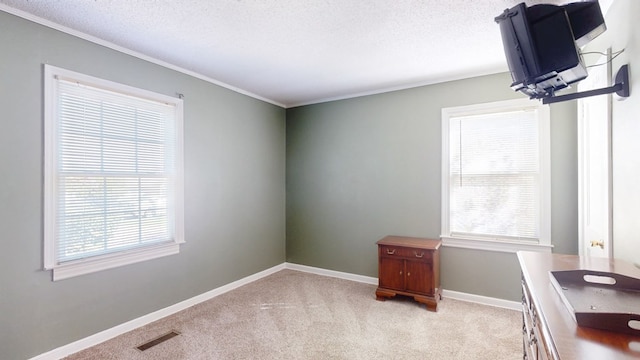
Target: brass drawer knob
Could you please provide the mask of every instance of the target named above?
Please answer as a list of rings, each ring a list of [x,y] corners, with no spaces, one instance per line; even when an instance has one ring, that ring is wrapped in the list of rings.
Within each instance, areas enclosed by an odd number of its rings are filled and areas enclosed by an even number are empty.
[[[391,255],[395,254],[396,250],[397,249],[387,249],[387,254]]]

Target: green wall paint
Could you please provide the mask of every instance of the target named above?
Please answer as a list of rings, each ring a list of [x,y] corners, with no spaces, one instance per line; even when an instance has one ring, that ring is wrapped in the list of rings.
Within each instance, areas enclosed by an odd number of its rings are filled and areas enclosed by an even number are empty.
[[[388,234],[438,238],[440,234],[441,170],[441,108],[502,100],[523,96],[510,91],[511,78],[506,74],[497,74],[376,95],[287,109],[287,261],[345,272],[377,277],[377,240]],[[552,241],[556,252],[577,254],[576,123],[576,103],[553,104],[551,111],[552,123]],[[520,272],[515,254],[453,248],[444,248],[442,252],[442,287],[446,289],[517,301],[520,297]]]
[[[179,302],[284,262],[285,252],[285,110],[209,83],[39,25],[0,11],[0,169],[0,233],[3,250],[0,254],[0,359],[23,359],[35,356]],[[52,283],[50,272],[42,270],[42,243],[43,113],[42,102],[43,62],[52,65],[174,96],[178,92],[185,95],[184,147],[185,151],[185,242],[179,254]]]
[[[434,237],[440,236],[440,108],[516,98],[522,96],[509,90],[510,76],[500,74],[327,103],[284,109],[36,24],[0,11],[0,106],[2,113],[0,124],[0,226],[4,251],[0,253],[0,348],[4,359],[29,358],[173,304],[286,261],[369,276],[377,276],[377,256],[375,241],[388,234]],[[185,243],[180,254],[53,283],[49,272],[42,271],[42,63],[49,64],[170,95],[185,94]],[[577,253],[576,147],[575,103],[552,105],[552,237],[556,253]],[[520,296],[519,269],[514,254],[454,248],[442,248],[442,285],[446,289],[518,301]]]

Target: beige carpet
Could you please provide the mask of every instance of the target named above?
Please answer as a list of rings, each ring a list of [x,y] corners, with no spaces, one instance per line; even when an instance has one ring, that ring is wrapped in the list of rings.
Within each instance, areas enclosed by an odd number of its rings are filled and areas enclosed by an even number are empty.
[[[71,356],[66,359],[313,359],[468,359],[473,360],[522,359],[521,313],[516,311],[485,306],[445,298],[439,303],[438,312],[430,312],[410,299],[402,298],[382,302],[374,300],[376,286],[289,270],[284,270],[220,296]],[[178,331],[179,335],[141,352],[136,347],[172,330]]]

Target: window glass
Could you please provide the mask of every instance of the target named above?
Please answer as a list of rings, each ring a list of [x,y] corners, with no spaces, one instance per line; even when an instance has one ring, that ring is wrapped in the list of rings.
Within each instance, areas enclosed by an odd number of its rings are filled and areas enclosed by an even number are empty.
[[[177,252],[177,244],[182,243],[182,100],[47,66],[46,70],[45,163],[45,267],[54,270],[54,280],[95,270],[98,262],[113,266]]]
[[[443,109],[443,237],[472,238],[495,241],[518,241],[534,243],[548,243],[548,174],[548,109],[534,101],[513,101]]]

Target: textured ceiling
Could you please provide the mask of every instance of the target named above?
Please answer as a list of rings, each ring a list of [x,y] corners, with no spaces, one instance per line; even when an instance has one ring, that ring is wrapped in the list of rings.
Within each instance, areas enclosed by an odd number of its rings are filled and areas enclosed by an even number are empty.
[[[87,38],[130,50],[135,54],[156,59],[206,79],[281,106],[288,107],[391,90],[504,71],[506,66],[498,27],[493,18],[522,0],[211,0],[0,0],[0,9],[76,34]],[[525,3],[549,3],[562,4],[568,1],[532,1]]]

